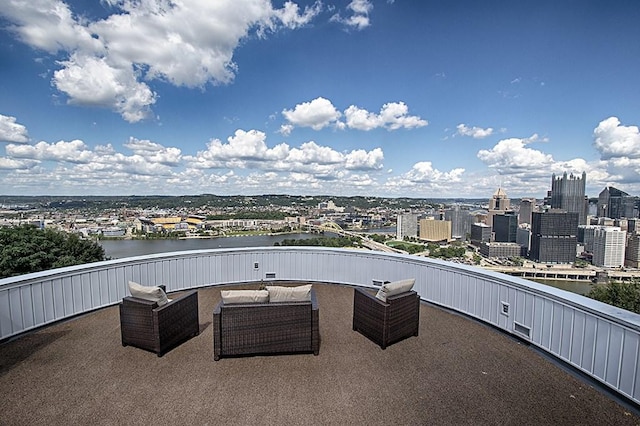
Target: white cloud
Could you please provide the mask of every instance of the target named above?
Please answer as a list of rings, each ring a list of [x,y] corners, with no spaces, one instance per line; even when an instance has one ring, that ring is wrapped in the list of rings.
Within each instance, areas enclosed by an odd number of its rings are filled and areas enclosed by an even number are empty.
[[[526,170],[537,171],[548,174],[548,171],[555,162],[552,156],[537,150],[526,147],[526,145],[539,139],[537,135],[534,135],[530,138],[521,139],[519,138],[512,138],[501,140],[492,148],[488,150],[480,150],[476,156],[490,168],[496,170],[501,174],[508,174],[521,173]]]
[[[370,26],[369,14],[373,8],[373,4],[368,0],[352,0],[347,7],[351,14],[349,17],[342,17],[339,13],[332,16],[331,21],[342,23],[348,27],[360,30]]]
[[[149,107],[156,102],[156,96],[145,83],[138,82],[132,68],[115,68],[109,65],[104,58],[74,54],[68,61],[60,62],[65,67],[54,72],[53,81],[57,89],[69,96],[69,103],[74,105],[107,107],[121,114],[124,119],[129,122],[137,122],[152,115]]]
[[[74,140],[69,142],[64,141],[60,141],[56,143],[49,143],[42,141],[34,145],[17,145],[11,144],[6,147],[7,154],[15,158],[28,159],[44,161],[59,161],[73,163],[86,163],[92,161],[95,157],[92,151],[90,151],[84,142],[80,140]]]
[[[315,130],[319,130],[332,124],[338,121],[341,116],[341,114],[333,105],[330,101],[321,97],[319,97],[309,102],[306,102],[296,105],[292,111],[286,109],[282,111],[283,116],[293,125],[300,127],[310,127]]]
[[[377,128],[383,127],[389,130],[396,130],[402,128],[408,129],[427,126],[429,121],[424,120],[417,116],[408,116],[408,106],[403,102],[393,102],[382,105],[379,115],[353,105],[349,106],[344,112],[345,116],[346,126],[350,128],[367,131]]]
[[[636,126],[623,126],[617,117],[609,117],[598,124],[593,133],[594,139],[594,146],[600,153],[602,159],[606,160],[619,157],[640,158],[640,129]]]
[[[67,95],[71,104],[98,106],[113,109],[131,123],[151,116],[149,109],[158,97],[143,81],[163,80],[173,85],[204,88],[208,84],[227,84],[233,81],[237,68],[233,60],[234,51],[242,41],[253,35],[261,37],[284,28],[293,29],[306,25],[321,12],[322,5],[319,1],[301,10],[297,4],[287,1],[281,9],[274,9],[271,2],[263,0],[188,0],[176,2],[163,0],[105,0],[116,11],[106,18],[92,22],[74,15],[67,3],[56,0],[14,0],[0,8],[0,13],[9,23],[9,28],[25,43],[32,47],[65,56],[58,63],[62,66],[54,74],[54,86]]]
[[[0,114],[0,141],[4,142],[21,143],[26,143],[29,141],[28,134],[27,130],[25,126],[16,122],[16,118],[11,116],[7,116]]]
[[[181,158],[181,149],[173,147],[165,148],[164,146],[148,140],[141,140],[131,137],[128,143],[125,143],[123,146],[132,150],[134,154],[143,157],[148,161],[154,163],[158,163],[170,166],[176,166],[180,164]]]
[[[456,126],[458,136],[459,135],[466,136],[470,136],[475,139],[482,139],[487,137],[493,134],[494,130],[493,128],[486,128],[486,129],[474,126],[475,127],[469,127],[464,124],[460,124]]]

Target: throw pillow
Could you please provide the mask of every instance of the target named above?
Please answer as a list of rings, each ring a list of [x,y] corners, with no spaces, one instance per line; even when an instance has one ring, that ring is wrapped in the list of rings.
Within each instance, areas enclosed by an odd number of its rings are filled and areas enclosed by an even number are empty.
[[[387,301],[387,297],[394,295],[399,294],[410,291],[413,287],[415,282],[415,278],[392,282],[385,284],[383,284],[376,295],[376,299],[377,298],[385,302]]]
[[[292,287],[280,286],[265,286],[269,293],[269,302],[280,302],[303,301],[311,301],[311,294],[312,284],[304,285]]]
[[[227,304],[240,303],[264,303],[269,301],[269,294],[267,290],[221,290],[221,296],[223,303]]]
[[[168,301],[166,294],[160,287],[152,286],[144,286],[132,281],[128,282],[130,292],[132,296],[146,300],[157,302],[158,306],[162,306],[168,303],[169,299]]]

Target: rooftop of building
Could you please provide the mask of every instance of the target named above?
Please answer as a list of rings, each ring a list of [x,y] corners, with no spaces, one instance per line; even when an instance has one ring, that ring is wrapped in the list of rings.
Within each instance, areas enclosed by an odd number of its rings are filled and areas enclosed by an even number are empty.
[[[199,288],[200,334],[159,358],[153,353],[121,345],[118,306],[109,307],[27,333],[0,344],[1,423],[9,425],[70,424],[297,424],[535,424],[628,425],[640,423],[637,407],[612,398],[606,390],[566,369],[523,342],[461,315],[422,302],[419,335],[397,343],[383,350],[352,329],[353,288],[338,285],[315,284],[319,303],[321,344],[319,356],[305,354],[213,359],[212,309],[220,298],[220,288]]]

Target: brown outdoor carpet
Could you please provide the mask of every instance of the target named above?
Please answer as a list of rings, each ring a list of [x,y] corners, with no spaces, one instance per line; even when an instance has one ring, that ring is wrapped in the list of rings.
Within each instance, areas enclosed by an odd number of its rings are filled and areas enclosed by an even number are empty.
[[[213,360],[211,314],[220,294],[220,288],[199,289],[201,334],[160,357],[133,347],[121,347],[118,307],[110,307],[30,333],[0,345],[0,424],[7,425],[332,425],[640,425],[640,417],[589,384],[562,369],[531,348],[485,325],[425,304],[421,305],[420,334],[382,350],[351,328],[353,289],[345,286],[315,284],[320,310],[321,347],[319,357],[309,354],[224,358],[217,362]]]

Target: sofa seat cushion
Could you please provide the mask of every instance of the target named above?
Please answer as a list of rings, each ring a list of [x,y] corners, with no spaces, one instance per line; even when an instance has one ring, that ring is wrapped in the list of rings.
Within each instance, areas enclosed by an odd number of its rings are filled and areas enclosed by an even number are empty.
[[[415,278],[392,282],[385,284],[383,284],[376,295],[376,299],[377,298],[385,302],[387,301],[387,297],[411,291],[413,287],[415,282]]]
[[[292,287],[282,286],[265,286],[269,294],[269,302],[302,302],[311,300],[311,293],[312,285],[310,284]]]
[[[157,302],[158,306],[162,306],[168,303],[169,301],[166,294],[160,287],[154,286],[144,286],[132,281],[128,282],[129,289],[131,296],[142,299]]]
[[[227,304],[242,303],[265,303],[269,301],[269,292],[266,290],[221,290],[221,296],[223,303]]]

